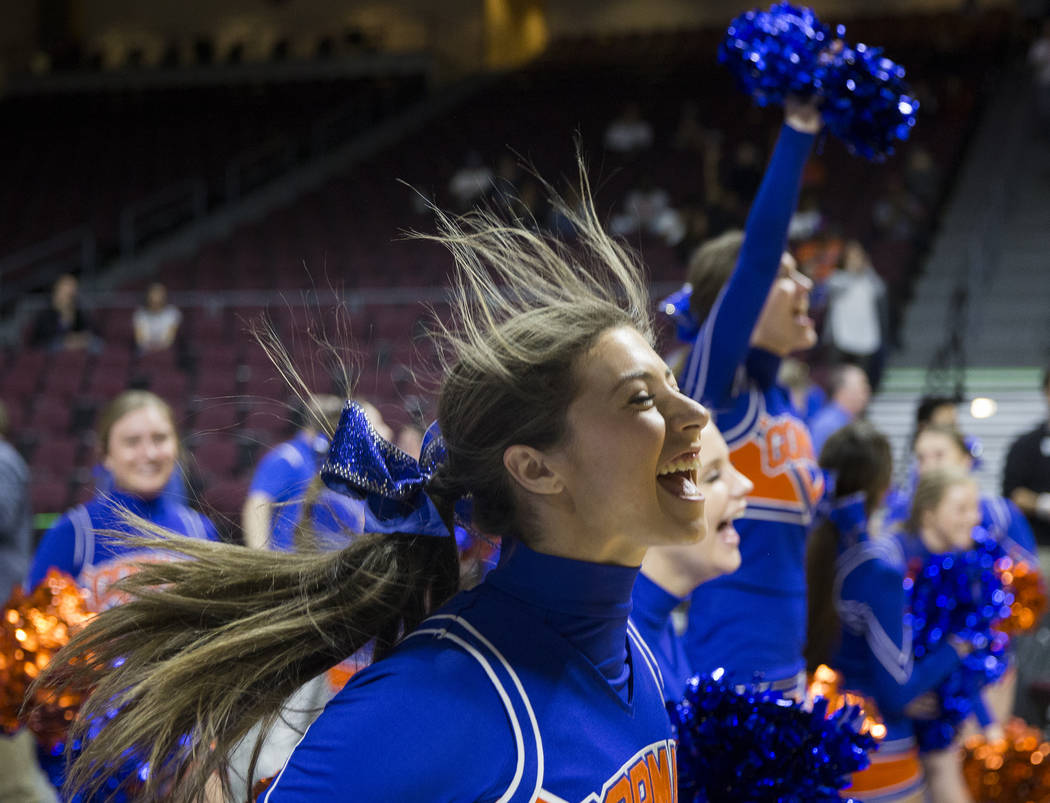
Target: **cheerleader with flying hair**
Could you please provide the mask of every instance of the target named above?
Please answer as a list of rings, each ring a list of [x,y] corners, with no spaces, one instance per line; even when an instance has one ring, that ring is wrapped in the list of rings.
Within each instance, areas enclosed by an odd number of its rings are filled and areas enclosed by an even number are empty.
[[[584,180],[582,211],[561,206],[579,235],[572,247],[478,212],[456,220],[439,214],[439,236],[455,258],[451,328],[443,330],[447,363],[438,401],[438,428],[430,429],[419,464],[375,434],[360,408],[348,403],[322,473],[328,484],[366,499],[367,534],[331,553],[272,553],[151,533],[144,541],[189,559],[145,568],[122,584],[131,601],[94,619],[49,666],[42,682],[49,687],[94,689],[72,730],[86,741],[69,775],[70,792],[97,790],[130,755],[145,763],[143,800],[203,801],[212,785],[226,785],[227,757],[257,722],[270,723],[286,697],[305,682],[370,643],[378,660],[355,675],[307,730],[285,766],[259,798],[262,802],[449,800],[453,801],[674,800],[675,754],[659,671],[651,652],[628,623],[632,589],[648,547],[693,543],[705,537],[704,498],[700,490],[701,431],[709,419],[704,407],[679,391],[672,373],[654,351],[643,275],[630,258],[600,227]],[[502,537],[501,561],[478,586],[459,594],[454,524]]]
[[[825,663],[844,674],[843,688],[874,699],[887,731],[868,768],[854,774],[849,794],[870,803],[921,803],[924,799],[924,773],[909,715],[922,715],[934,703],[928,693],[949,675],[970,648],[953,637],[919,661],[913,660],[911,631],[905,620],[905,556],[896,538],[877,536],[869,531],[869,517],[878,508],[889,487],[891,475],[891,450],[888,440],[866,421],[852,423],[830,436],[820,455],[821,466],[836,476],[831,513],[812,533],[807,549],[808,613],[807,666],[810,671]]]

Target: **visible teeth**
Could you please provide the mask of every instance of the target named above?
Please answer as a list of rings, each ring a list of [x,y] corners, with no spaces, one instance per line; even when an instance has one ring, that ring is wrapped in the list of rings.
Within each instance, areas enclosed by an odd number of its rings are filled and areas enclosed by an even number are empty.
[[[658,475],[663,475],[680,472],[689,472],[699,470],[700,462],[699,455],[693,457],[677,459],[661,467],[658,472]]]

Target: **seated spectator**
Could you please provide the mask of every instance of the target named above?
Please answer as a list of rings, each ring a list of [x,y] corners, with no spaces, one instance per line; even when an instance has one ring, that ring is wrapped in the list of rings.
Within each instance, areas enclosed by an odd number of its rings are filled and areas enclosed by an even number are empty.
[[[491,168],[483,164],[481,155],[474,150],[467,154],[466,163],[456,171],[450,180],[448,189],[454,200],[457,208],[461,211],[466,211],[477,201],[484,197],[492,189],[495,177]]]
[[[640,231],[662,238],[672,245],[684,237],[684,224],[680,215],[670,206],[670,196],[666,190],[654,184],[650,178],[646,176],[625,197],[622,212],[613,216],[610,222],[610,232],[617,236],[629,235]]]
[[[830,436],[862,415],[870,401],[871,391],[866,374],[857,366],[846,364],[837,367],[832,373],[829,385],[829,402],[813,416],[809,423],[814,451],[819,454],[824,444]]]
[[[51,305],[36,316],[30,335],[30,346],[54,350],[95,348],[100,342],[92,320],[79,303],[78,296],[78,280],[72,274],[64,274],[57,279],[52,289]]]
[[[823,227],[824,217],[820,207],[819,196],[812,190],[803,190],[801,194],[798,208],[792,217],[789,226],[788,236],[790,241],[807,240],[817,236]]]
[[[182,317],[180,310],[167,302],[167,292],[164,284],[152,283],[147,291],[145,307],[136,308],[133,318],[135,342],[139,351],[144,353],[170,348],[174,342]]]
[[[628,155],[649,149],[653,143],[653,130],[651,124],[642,118],[640,109],[637,103],[632,102],[625,105],[620,115],[609,124],[604,135],[604,144],[606,149],[613,152]]]

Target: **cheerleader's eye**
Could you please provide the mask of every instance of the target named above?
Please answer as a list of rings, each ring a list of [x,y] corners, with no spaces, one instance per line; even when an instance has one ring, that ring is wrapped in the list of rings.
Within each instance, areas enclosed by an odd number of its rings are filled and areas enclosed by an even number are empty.
[[[702,481],[707,484],[712,484],[718,481],[721,477],[721,471],[715,470],[705,475]]]
[[[652,406],[655,399],[653,395],[645,393],[637,395],[630,400],[630,404],[645,408]]]

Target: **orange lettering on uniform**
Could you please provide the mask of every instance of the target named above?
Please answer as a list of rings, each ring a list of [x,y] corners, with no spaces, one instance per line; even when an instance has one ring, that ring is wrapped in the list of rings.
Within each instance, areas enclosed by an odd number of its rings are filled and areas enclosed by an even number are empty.
[[[765,416],[751,437],[733,446],[730,457],[734,466],[754,483],[755,487],[751,496],[756,502],[767,501],[781,506],[786,505],[801,512],[818,502],[823,489],[821,481],[814,482],[810,474],[816,467],[810,437],[804,426],[793,418],[772,419]],[[798,472],[789,471],[797,466]]]
[[[652,795],[650,791],[652,787],[649,771],[647,765],[646,760],[643,756],[636,764],[632,766],[629,772],[629,776],[633,798],[633,803],[652,803]]]
[[[651,783],[650,787],[652,791],[652,803],[672,803],[673,783],[671,768],[667,758],[667,751],[662,748],[656,754],[647,755],[647,764]]]
[[[621,777],[609,790],[603,799],[602,803],[634,803],[634,797],[631,790],[631,782],[628,777]]]

